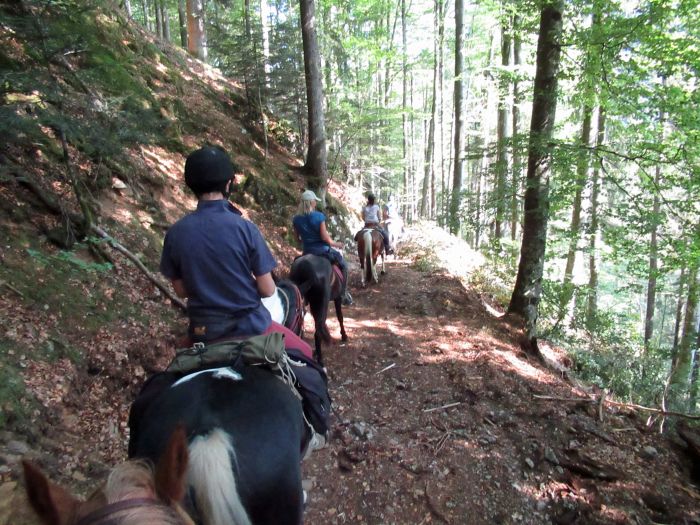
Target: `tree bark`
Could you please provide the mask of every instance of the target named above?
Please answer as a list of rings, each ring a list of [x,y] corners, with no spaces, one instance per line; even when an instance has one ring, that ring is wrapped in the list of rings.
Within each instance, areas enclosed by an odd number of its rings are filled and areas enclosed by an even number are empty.
[[[461,197],[463,162],[462,156],[463,144],[463,112],[462,108],[463,94],[462,72],[464,68],[463,44],[464,20],[464,5],[463,0],[455,0],[455,65],[454,100],[454,168],[450,212],[450,232],[455,235],[459,235],[460,227],[460,220],[459,213]]]
[[[599,174],[603,159],[599,159],[594,168],[591,177],[591,206],[589,230],[588,229],[589,239],[589,275],[586,318],[586,325],[588,329],[592,331],[595,327],[597,315],[597,301],[598,279],[597,260],[598,212],[598,202],[600,187]],[[598,127],[596,143],[596,149],[599,151],[605,140],[605,131],[606,113],[603,107],[599,105],[598,112]]]
[[[148,8],[149,4],[148,0],[142,0],[141,3],[142,11],[144,19],[144,27],[149,30],[151,29],[150,16],[149,18]]]
[[[505,218],[506,200],[506,184],[508,168],[507,150],[508,124],[508,89],[510,84],[505,71],[510,64],[511,42],[510,29],[508,25],[508,18],[504,17],[501,26],[501,69],[499,81],[499,93],[497,115],[497,150],[495,170],[496,174],[495,195],[496,206],[495,229],[495,238],[499,240],[502,236],[502,224]]]
[[[166,4],[165,0],[160,0],[161,10],[161,18],[163,26],[163,38],[165,41],[170,42],[171,38],[170,20],[169,16],[168,7]]]
[[[323,92],[319,49],[317,39],[314,0],[300,0],[300,12],[304,57],[308,115],[308,124],[309,132],[307,157],[305,167],[310,188],[318,192],[320,198],[325,201],[327,178],[327,159],[323,102]]]
[[[186,0],[188,39],[188,52],[201,60],[206,61],[207,57],[207,40],[204,13],[204,0]]]
[[[683,305],[684,289],[686,277],[686,268],[682,266],[679,278],[677,298],[677,303],[675,319],[674,334],[672,349],[673,363],[675,366],[675,357],[677,354],[678,345],[680,341],[680,331],[683,315]]]
[[[697,337],[696,328],[696,315],[698,303],[698,260],[692,262],[688,272],[688,287],[683,328],[683,332],[676,356],[676,361],[672,371],[670,380],[669,397],[672,406],[679,408],[687,405],[687,396],[689,392],[693,346]],[[700,224],[696,228],[696,236],[700,236]]]
[[[581,224],[581,215],[583,191],[587,181],[587,176],[589,169],[589,152],[592,116],[593,109],[588,102],[584,102],[583,115],[576,169],[575,192],[573,201],[569,237],[569,243],[565,267],[557,322],[559,322],[565,317],[568,306],[573,296],[574,291],[573,282],[573,273],[580,236]]]
[[[445,160],[446,154],[445,149],[444,94],[444,32],[445,12],[447,0],[437,0],[439,21],[438,30],[438,50],[439,112],[438,116],[439,136],[439,163],[441,187],[441,198],[440,209],[437,213],[440,220],[440,225],[444,226],[447,221],[448,211],[449,183],[446,177]]]
[[[122,2],[122,6],[126,14],[129,19],[132,19],[132,12],[131,1],[129,0],[123,0]]]
[[[432,218],[432,212],[434,209],[435,174],[434,153],[435,124],[436,116],[437,85],[438,81],[437,40],[439,10],[436,5],[434,16],[434,30],[435,34],[434,45],[434,54],[432,91],[430,103],[430,111],[428,131],[426,139],[426,144],[424,164],[424,182],[420,212],[421,217],[426,218]]]
[[[652,212],[651,223],[652,221],[649,244],[649,262],[644,331],[644,347],[645,351],[649,350],[650,343],[654,330],[654,321],[656,301],[657,278],[658,266],[658,234],[660,206],[660,197],[658,191],[661,180],[661,165],[657,163],[655,169]],[[661,131],[658,143],[663,144],[664,140],[664,135],[663,130],[665,117],[662,111],[660,118]]]
[[[403,188],[402,192],[407,200],[409,197],[410,163],[408,155],[409,128],[408,123],[408,89],[407,40],[406,13],[406,0],[401,0],[401,20],[402,42],[402,120],[402,142],[403,178],[402,182]],[[406,202],[406,208],[403,213],[410,221],[412,218],[408,210],[410,205],[408,199]]]
[[[521,39],[519,31],[519,23],[520,19],[516,14],[513,18],[513,68],[514,72],[513,89],[512,128],[512,183],[510,228],[512,241],[516,241],[519,220],[520,216],[520,202],[519,195],[521,191],[521,160],[519,148],[519,139],[518,135],[519,129],[521,95],[518,78],[519,71],[518,71],[521,61]]]
[[[523,318],[527,338],[535,343],[536,324],[541,293],[549,208],[548,181],[551,158],[551,140],[554,127],[557,98],[557,75],[559,71],[563,0],[557,0],[542,7],[538,41],[529,146],[524,225],[520,259],[516,281],[507,313],[518,315]]]
[[[182,48],[188,49],[187,21],[187,12],[185,2],[185,0],[178,0],[178,19],[180,38]]]
[[[154,0],[154,10],[155,18],[156,34],[159,38],[163,39],[163,26],[162,13],[163,15],[162,9],[161,0]]]

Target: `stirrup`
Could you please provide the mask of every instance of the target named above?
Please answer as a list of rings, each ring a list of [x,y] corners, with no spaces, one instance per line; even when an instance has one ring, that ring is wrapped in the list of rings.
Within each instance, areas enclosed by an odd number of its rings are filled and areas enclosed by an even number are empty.
[[[342,299],[342,304],[346,306],[352,305],[353,304],[353,300],[352,297],[349,292],[346,291]]]

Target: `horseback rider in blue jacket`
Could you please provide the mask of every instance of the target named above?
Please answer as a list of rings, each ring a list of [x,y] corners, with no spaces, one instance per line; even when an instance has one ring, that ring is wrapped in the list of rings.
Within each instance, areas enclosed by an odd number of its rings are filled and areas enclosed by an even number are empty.
[[[326,215],[316,209],[317,204],[320,200],[312,190],[306,190],[302,194],[299,213],[293,217],[293,224],[297,238],[301,242],[303,255],[312,254],[326,257],[333,263],[337,264],[343,273],[343,279],[341,295],[343,296],[343,304],[348,305],[352,304],[352,299],[347,291],[347,285],[348,277],[347,266],[341,253],[333,248],[342,248],[343,244],[332,240],[326,228]]]

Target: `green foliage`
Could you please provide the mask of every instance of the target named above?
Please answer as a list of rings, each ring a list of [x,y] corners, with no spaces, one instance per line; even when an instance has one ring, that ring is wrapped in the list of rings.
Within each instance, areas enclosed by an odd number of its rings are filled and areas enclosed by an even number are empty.
[[[570,333],[558,342],[568,349],[575,362],[573,369],[576,376],[583,380],[607,389],[621,399],[639,403],[658,403],[662,395],[665,381],[669,370],[668,361],[669,353],[659,349],[654,349],[644,352],[643,345],[637,326],[629,323],[627,317],[604,313],[597,318],[594,330],[588,333],[580,331],[575,335]]]
[[[113,267],[111,263],[98,263],[85,260],[79,257],[74,250],[70,251],[61,250],[56,254],[52,254],[48,255],[32,249],[27,249],[28,254],[42,265],[47,266],[57,263],[65,263],[81,272],[97,272],[95,273],[110,271]],[[85,248],[84,244],[77,244],[75,249]]]
[[[430,252],[423,252],[415,257],[411,266],[420,272],[425,273],[432,273],[439,269],[439,262],[437,257],[434,253]]]

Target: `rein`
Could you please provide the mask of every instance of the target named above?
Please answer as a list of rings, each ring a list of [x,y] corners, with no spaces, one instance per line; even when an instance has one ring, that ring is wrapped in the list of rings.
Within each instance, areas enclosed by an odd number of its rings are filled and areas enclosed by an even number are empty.
[[[117,525],[121,522],[122,518],[113,515],[127,510],[142,507],[156,507],[169,508],[158,500],[151,498],[132,498],[112,503],[107,505],[87,514],[77,521],[76,525],[93,525],[97,524],[106,525]]]

